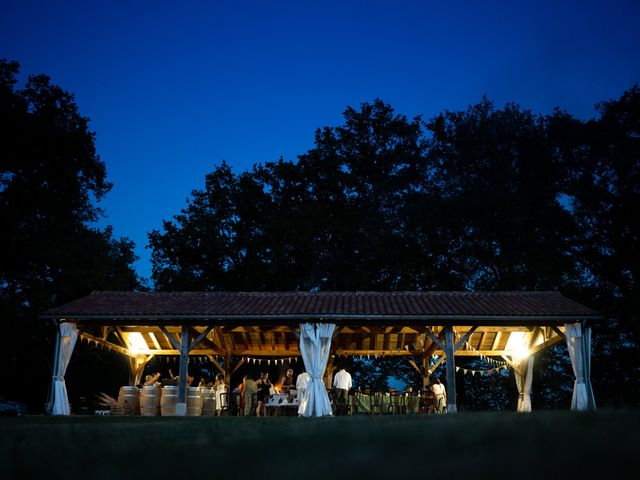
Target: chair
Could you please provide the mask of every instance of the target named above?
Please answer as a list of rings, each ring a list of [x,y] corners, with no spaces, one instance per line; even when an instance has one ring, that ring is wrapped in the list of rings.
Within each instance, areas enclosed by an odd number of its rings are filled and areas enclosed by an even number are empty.
[[[370,397],[370,414],[374,415],[383,413],[383,393],[377,392],[373,392]]]
[[[435,394],[430,390],[426,390],[423,394],[421,398],[420,405],[420,409],[419,409],[421,413],[431,414],[435,414]]]
[[[233,416],[237,416],[240,414],[241,396],[241,392],[232,392],[230,395],[230,402],[228,410],[229,411],[229,415]]]
[[[224,392],[219,394],[220,402],[221,406],[220,411],[220,416],[224,416],[222,415],[229,416],[230,395],[232,395],[228,392]]]
[[[406,413],[414,414],[420,412],[420,404],[421,398],[418,393],[413,392],[408,394],[405,399],[406,403],[405,409]]]
[[[389,404],[387,408],[387,412],[391,414],[402,414],[406,413],[406,398],[404,394],[400,392],[394,392],[396,391],[390,393]]]
[[[358,400],[358,396],[354,395],[355,394],[350,394],[349,396],[348,394],[347,410],[347,414],[350,415],[354,415],[358,414],[358,407],[359,403]]]

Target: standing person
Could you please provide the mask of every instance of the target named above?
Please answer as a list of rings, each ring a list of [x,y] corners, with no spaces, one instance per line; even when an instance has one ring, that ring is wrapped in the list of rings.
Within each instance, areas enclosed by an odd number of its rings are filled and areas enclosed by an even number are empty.
[[[216,416],[220,416],[223,407],[227,407],[227,396],[221,394],[227,393],[227,388],[224,382],[224,378],[222,374],[218,373],[215,378],[214,386],[215,392],[215,400]]]
[[[310,376],[306,371],[304,371],[298,375],[296,379],[296,385],[298,405],[299,405],[298,410],[298,415],[301,415],[301,410],[304,404],[303,399],[306,391]]]
[[[256,416],[266,416],[266,408],[265,403],[266,399],[270,394],[270,390],[272,385],[269,379],[269,374],[266,372],[261,372],[260,377],[255,383],[257,390],[257,399]]]
[[[296,384],[297,396],[300,402],[307,388],[308,383],[311,376],[305,371],[304,371],[298,375],[296,380]]]
[[[293,369],[288,369],[285,376],[282,378],[281,383],[281,389],[283,393],[289,394],[289,391],[295,387],[293,376]]]
[[[342,415],[346,413],[348,398],[348,393],[352,386],[352,379],[350,374],[342,366],[335,376],[333,384],[334,390],[334,402],[336,405],[336,415]]]
[[[252,411],[253,405],[253,395],[257,392],[256,383],[249,375],[244,375],[243,382],[241,388],[241,399],[243,406],[243,412],[244,416],[250,416]]]
[[[446,390],[443,384],[441,383],[439,378],[436,378],[432,386],[432,390],[435,396],[435,411],[440,414],[445,412],[446,404]]]

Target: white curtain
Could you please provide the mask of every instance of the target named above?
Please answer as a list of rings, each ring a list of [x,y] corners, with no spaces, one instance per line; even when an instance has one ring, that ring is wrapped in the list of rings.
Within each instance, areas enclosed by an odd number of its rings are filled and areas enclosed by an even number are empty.
[[[72,354],[77,339],[78,331],[75,324],[65,322],[60,324],[59,329],[59,346],[53,374],[53,405],[51,411],[52,415],[70,415],[70,408],[64,376]]]
[[[331,404],[322,379],[327,365],[333,333],[335,329],[335,324],[315,324],[305,323],[300,325],[301,332],[300,337],[300,349],[306,370],[309,374],[309,381],[300,402],[298,413],[303,416],[332,416]]]
[[[590,380],[591,342],[591,329],[588,327],[583,329],[580,323],[574,323],[572,324],[565,324],[565,334],[569,353],[571,360],[573,371],[576,378],[574,385],[572,400],[571,405],[571,410],[583,411],[586,410],[595,410],[595,400]]]
[[[518,365],[520,373],[514,369],[515,379],[519,394],[517,405],[517,412],[531,412],[531,392],[532,378],[534,358],[531,356],[526,359],[521,360]]]

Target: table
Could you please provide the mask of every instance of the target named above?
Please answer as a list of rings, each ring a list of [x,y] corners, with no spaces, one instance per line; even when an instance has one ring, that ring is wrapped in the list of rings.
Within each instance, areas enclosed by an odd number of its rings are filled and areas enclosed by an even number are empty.
[[[266,398],[265,404],[267,415],[272,416],[282,415],[291,416],[297,415],[298,405],[299,407],[297,395],[291,395],[282,393],[280,394],[273,394]]]

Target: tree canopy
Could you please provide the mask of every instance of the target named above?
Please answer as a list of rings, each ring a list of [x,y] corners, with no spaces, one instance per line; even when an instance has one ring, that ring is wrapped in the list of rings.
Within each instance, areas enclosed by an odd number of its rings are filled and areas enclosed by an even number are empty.
[[[255,164],[251,171],[235,173],[224,161],[207,175],[204,190],[194,190],[183,212],[149,235],[156,288],[169,290],[559,290],[620,321],[600,345],[617,345],[594,352],[609,363],[611,350],[618,350],[616,359],[626,357],[638,343],[638,224],[640,149],[638,125],[640,91],[634,86],[619,98],[598,105],[596,118],[584,122],[559,109],[548,115],[535,114],[512,103],[498,109],[488,98],[459,112],[446,111],[427,121],[398,114],[380,99],[345,110],[343,125],[316,130],[314,147],[296,159]],[[632,361],[615,374],[621,382],[637,377],[638,361]]]
[[[0,233],[0,310],[4,331],[0,345],[9,373],[1,392],[6,397],[47,387],[50,373],[52,326],[37,320],[37,315],[47,308],[84,296],[94,289],[134,289],[139,287],[139,281],[131,266],[135,259],[132,242],[128,238],[115,239],[111,228],[100,229],[91,225],[103,214],[96,204],[110,191],[111,185],[107,180],[105,164],[96,153],[94,133],[89,130],[89,119],[80,115],[72,94],[55,85],[44,75],[30,76],[22,89],[17,88],[18,63],[0,59]],[[28,400],[41,408],[44,394],[39,391]]]

